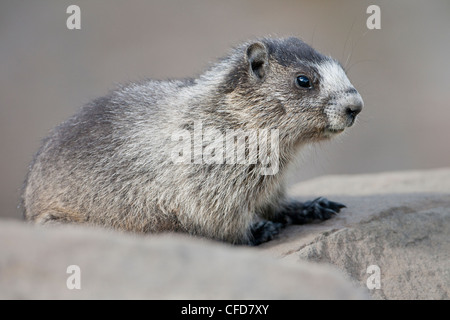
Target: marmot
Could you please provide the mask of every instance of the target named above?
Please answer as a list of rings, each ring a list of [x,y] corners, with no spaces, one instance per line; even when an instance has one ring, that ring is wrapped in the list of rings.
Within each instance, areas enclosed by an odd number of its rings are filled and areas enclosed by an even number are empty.
[[[301,224],[317,219],[328,219],[346,206],[321,198],[304,203],[286,200],[284,182],[288,170],[302,146],[333,137],[352,125],[363,106],[362,98],[350,82],[339,62],[318,52],[297,37],[279,39],[263,38],[237,46],[231,52],[197,78],[193,79],[164,81],[148,80],[125,85],[86,105],[74,116],[60,125],[45,139],[30,166],[24,186],[22,201],[25,219],[41,224],[56,223],[72,223],[98,225],[114,229],[146,233],[170,231],[182,232],[237,244],[256,245],[269,240],[284,226],[290,223]],[[268,148],[267,135],[259,135],[257,150],[261,151],[263,141],[269,158],[277,161],[272,174],[262,174],[263,170],[275,164],[262,163],[260,156],[256,162],[246,164],[230,160],[234,154],[219,152],[226,142],[222,139],[228,129],[242,132],[272,130],[277,134],[271,142],[273,148]],[[180,152],[180,140],[174,132],[189,132],[195,142]],[[203,141],[204,130],[212,127],[221,139]],[[201,155],[208,147],[210,155],[217,156],[224,162],[205,162]],[[245,157],[250,155],[248,134],[243,140]],[[173,155],[183,155],[189,162],[175,163]],[[195,124],[201,125],[200,142],[195,140]],[[238,145],[237,140],[233,136],[231,144]]]

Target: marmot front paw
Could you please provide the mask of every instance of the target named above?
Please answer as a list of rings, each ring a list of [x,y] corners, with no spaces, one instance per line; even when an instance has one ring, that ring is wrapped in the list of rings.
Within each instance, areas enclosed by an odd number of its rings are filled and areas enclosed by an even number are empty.
[[[291,202],[284,206],[283,210],[280,213],[277,220],[279,220],[286,225],[291,224],[305,224],[317,219],[321,220],[325,220],[329,219],[334,215],[340,212],[341,209],[347,207],[341,203],[330,201],[323,197],[320,197],[313,200],[302,203],[297,201]]]
[[[278,235],[283,225],[280,223],[265,220],[256,223],[252,225],[251,230],[252,239],[251,239],[249,244],[255,246],[268,241],[273,240],[274,236]]]
[[[308,218],[313,219],[327,220],[331,218],[335,214],[339,213],[342,208],[346,208],[346,206],[340,203],[331,201],[323,197],[320,197],[308,202],[303,203],[303,207],[301,213],[304,216]]]

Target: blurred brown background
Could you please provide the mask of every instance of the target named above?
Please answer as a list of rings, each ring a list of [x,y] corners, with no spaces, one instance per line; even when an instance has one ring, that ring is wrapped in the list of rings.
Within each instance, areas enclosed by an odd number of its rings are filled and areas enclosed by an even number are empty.
[[[179,78],[199,74],[208,64],[226,53],[230,46],[257,36],[299,36],[322,52],[333,56],[347,66],[349,77],[365,99],[365,107],[357,124],[344,136],[312,148],[304,158],[298,174],[290,178],[290,183],[326,174],[346,174],[441,167],[450,165],[450,106],[449,102],[450,48],[450,2],[446,0],[420,1],[337,1],[253,0],[203,1],[173,0],[155,1],[133,0],[122,1],[102,0],[77,1],[47,0],[0,0],[0,166],[0,217],[21,217],[17,207],[20,187],[33,154],[48,131],[72,114],[82,105],[92,99],[105,94],[118,83],[146,77],[161,78]],[[81,30],[67,30],[66,25],[66,9],[71,3],[81,7]],[[366,9],[372,3],[381,7],[381,30],[368,30]]]

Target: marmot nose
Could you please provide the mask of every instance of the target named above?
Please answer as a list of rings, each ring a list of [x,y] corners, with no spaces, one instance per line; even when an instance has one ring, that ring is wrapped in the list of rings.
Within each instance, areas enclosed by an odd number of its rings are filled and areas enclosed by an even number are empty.
[[[353,122],[358,114],[361,112],[363,105],[362,101],[361,100],[351,105],[348,105],[345,110],[345,111],[347,115],[352,121]]]
[[[355,121],[356,117],[361,111],[363,107],[363,104],[362,99],[358,99],[358,100],[351,104],[347,106],[346,106],[345,110],[348,120],[347,126],[352,126]]]

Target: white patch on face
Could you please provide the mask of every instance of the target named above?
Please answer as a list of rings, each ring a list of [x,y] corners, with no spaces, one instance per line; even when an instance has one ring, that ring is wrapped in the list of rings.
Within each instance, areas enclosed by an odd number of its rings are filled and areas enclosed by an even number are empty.
[[[316,67],[321,77],[321,81],[320,88],[321,92],[325,95],[330,95],[335,92],[341,91],[345,91],[353,87],[344,71],[340,65],[333,60],[329,60],[322,63],[316,66]]]
[[[350,106],[363,105],[362,99],[359,93],[354,88],[341,66],[333,60],[330,60],[315,66],[319,73],[321,78],[320,87],[321,96],[325,98],[331,98],[328,102],[324,109],[328,119],[329,124],[330,134],[339,133],[347,127],[352,125],[354,123],[348,115],[347,110]]]

